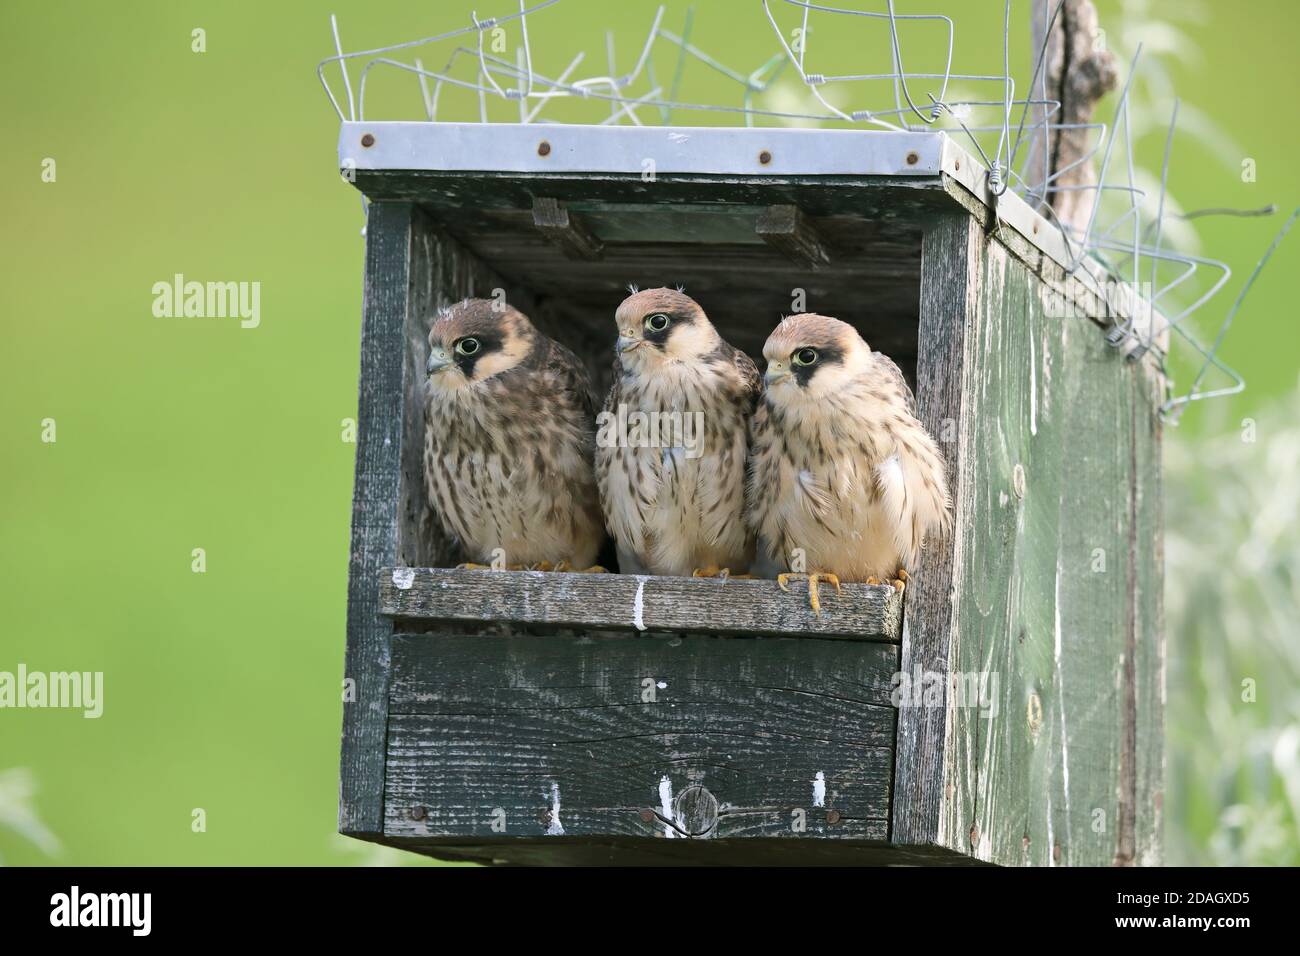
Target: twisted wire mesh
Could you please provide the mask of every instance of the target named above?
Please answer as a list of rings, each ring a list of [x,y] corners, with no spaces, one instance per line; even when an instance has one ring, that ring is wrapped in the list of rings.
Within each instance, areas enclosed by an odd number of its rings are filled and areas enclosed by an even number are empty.
[[[546,111],[562,101],[578,101],[603,112],[581,120],[594,125],[672,125],[674,114],[702,113],[711,123],[809,125],[902,131],[941,129],[967,144],[980,163],[996,217],[996,201],[1010,189],[1057,227],[1066,248],[1066,272],[1072,274],[1091,258],[1123,281],[1121,300],[1108,302],[1124,318],[1109,330],[1106,340],[1136,360],[1172,338],[1200,359],[1189,391],[1167,396],[1160,411],[1174,421],[1191,402],[1242,392],[1245,380],[1218,353],[1248,290],[1297,216],[1292,213],[1206,346],[1190,331],[1186,320],[1211,301],[1232,277],[1228,264],[1220,260],[1177,251],[1165,245],[1167,183],[1178,110],[1176,101],[1170,117],[1154,217],[1145,213],[1149,192],[1135,184],[1130,94],[1143,51],[1138,46],[1108,122],[1071,123],[1056,121],[1062,103],[1046,94],[1048,41],[1065,1],[1054,2],[1024,95],[1017,96],[1011,63],[1011,0],[1002,3],[1001,72],[953,72],[957,30],[952,18],[942,13],[897,13],[894,0],[884,0],[884,10],[860,10],[803,0],[756,0],[776,42],[776,50],[751,71],[730,67],[692,41],[693,11],[688,11],[680,34],[664,26],[665,7],[658,7],[629,71],[616,71],[613,35],[607,32],[606,69],[578,75],[587,57],[579,50],[554,77],[536,68],[528,18],[555,10],[562,0],[518,1],[517,9],[488,18],[471,9],[465,24],[429,37],[345,53],[335,17],[330,18],[335,53],[319,63],[316,73],[340,121],[365,121],[368,83],[375,69],[405,73],[417,80],[424,119],[436,124],[445,88],[464,90],[477,96],[479,122],[489,123],[490,103],[515,103],[518,124],[561,122]],[[831,74],[809,70],[813,17],[850,28],[885,31],[889,52],[888,69]],[[736,103],[700,103],[679,98],[687,65],[697,65],[735,85]],[[942,70],[911,70],[900,26],[943,30]],[[1067,131],[1082,131],[1092,142],[1081,156],[1057,170],[1028,168],[1035,151],[1046,158],[1054,138]],[[788,70],[807,91],[816,109],[766,108],[757,103]],[[1088,192],[1092,209],[1083,227],[1059,219],[1051,199],[1063,192]],[[1182,308],[1160,304],[1203,271],[1213,274],[1203,291]],[[485,34],[497,40],[508,27],[518,32],[513,61],[485,50]],[[891,103],[855,102],[854,85],[885,84],[892,92]],[[426,68],[418,49],[452,43],[442,69]],[[666,84],[656,76],[655,53],[667,46],[674,64]],[[1095,183],[1069,181],[1080,164],[1099,164]],[[1201,210],[1182,217],[1271,213],[1265,210]],[[342,84],[342,102],[326,74],[333,66]],[[1202,389],[1212,369],[1228,384]],[[956,92],[973,84],[989,89],[988,96]],[[1161,346],[1153,351],[1164,372],[1169,349]],[[360,66],[355,91],[350,67]],[[391,55],[410,52],[410,63]]]

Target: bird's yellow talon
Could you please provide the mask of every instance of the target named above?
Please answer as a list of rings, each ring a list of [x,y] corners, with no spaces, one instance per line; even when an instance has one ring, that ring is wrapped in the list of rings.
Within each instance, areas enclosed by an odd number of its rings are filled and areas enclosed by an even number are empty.
[[[867,577],[865,583],[869,585],[876,586],[880,586],[882,583],[880,579],[873,575]]]
[[[456,570],[492,570],[492,566],[469,562],[465,562],[457,565]]]
[[[594,565],[590,567],[576,572],[577,573],[597,573],[602,574],[611,573],[605,568],[598,565]]]
[[[818,591],[818,581],[829,582],[833,584],[837,594],[841,594],[841,585],[837,576],[832,573],[814,573],[810,574],[789,572],[778,574],[777,579],[778,586],[784,591],[788,592],[787,581],[792,578],[807,579],[809,588],[809,604],[816,616],[820,617],[821,609]]]
[[[711,566],[704,568],[698,568],[694,569],[691,576],[694,577],[719,578],[724,580],[732,578],[741,578],[750,579],[753,577],[747,574],[733,575],[728,568],[719,568],[715,566]]]
[[[543,560],[526,568],[529,570],[548,572],[561,572],[573,570],[567,560],[563,560],[553,563],[547,560]]]

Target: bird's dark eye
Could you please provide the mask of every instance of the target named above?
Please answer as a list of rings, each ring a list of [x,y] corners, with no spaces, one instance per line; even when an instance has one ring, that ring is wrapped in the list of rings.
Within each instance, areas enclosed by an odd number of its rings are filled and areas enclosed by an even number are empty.
[[[457,342],[455,348],[458,353],[467,356],[476,354],[480,349],[480,343],[476,338],[470,337],[461,339]]]
[[[806,347],[799,350],[794,354],[793,359],[794,363],[801,366],[810,366],[816,363],[818,359],[818,354],[815,349]]]
[[[666,314],[657,313],[647,317],[645,321],[645,326],[648,330],[656,332],[662,331],[668,327],[670,319]]]

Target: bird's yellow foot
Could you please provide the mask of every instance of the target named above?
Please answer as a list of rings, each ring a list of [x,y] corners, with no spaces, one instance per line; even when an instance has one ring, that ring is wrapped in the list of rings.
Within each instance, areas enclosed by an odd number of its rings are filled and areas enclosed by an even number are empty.
[[[752,579],[752,575],[746,574],[732,574],[729,568],[719,568],[715,566],[711,566],[704,568],[698,568],[694,569],[691,576],[697,578],[701,577],[710,578],[714,577],[724,579]]]
[[[563,559],[555,563],[544,560],[530,567],[529,570],[548,572],[597,573],[609,573],[603,566],[595,565],[584,569],[574,568],[568,560]]]
[[[893,580],[883,581],[874,575],[866,578],[865,584],[876,586],[890,586],[900,593],[904,591],[906,583],[911,578],[905,570],[899,568]]]
[[[492,566],[470,562],[465,562],[457,565],[456,570],[492,570]]]
[[[810,606],[816,615],[820,617],[820,605],[817,586],[819,581],[827,581],[833,584],[837,594],[841,593],[841,586],[838,577],[831,573],[815,573],[809,574],[789,572],[778,574],[777,583],[782,590],[788,592],[787,581],[791,579],[807,579],[809,588],[809,600]]]

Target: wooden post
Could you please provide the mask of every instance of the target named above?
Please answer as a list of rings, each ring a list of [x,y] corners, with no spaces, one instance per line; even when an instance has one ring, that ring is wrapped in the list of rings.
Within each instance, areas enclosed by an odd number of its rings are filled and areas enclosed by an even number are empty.
[[[960,213],[938,218],[923,239],[917,390],[919,415],[930,434],[936,437],[947,465],[950,488],[958,509],[963,498],[960,438],[974,429],[965,419],[972,414],[964,380],[972,360],[970,340],[978,311],[982,272],[983,241],[981,226],[970,216]],[[933,707],[900,708],[891,840],[901,844],[934,844],[940,842],[945,754],[945,709]],[[952,596],[956,562],[960,560],[955,539],[932,543],[923,553],[907,600],[901,673],[947,674],[958,633]]]
[[[1050,116],[1050,124],[1089,124],[1098,101],[1116,85],[1118,75],[1114,57],[1103,44],[1096,10],[1091,0],[1064,0],[1049,35],[1046,29],[1060,0],[1035,0],[1032,10],[1031,70],[1037,65],[1045,36],[1048,40],[1042,68],[1029,93],[1030,97],[1060,101],[1060,109]],[[1052,131],[1040,130],[1031,142],[1025,177],[1030,188],[1026,199],[1041,212],[1048,205],[1062,224],[1082,230],[1086,228],[1096,197],[1093,189],[1071,189],[1049,193],[1047,187],[1074,187],[1095,185],[1097,181],[1092,161],[1085,159],[1094,131],[1075,128]],[[1031,107],[1031,113],[1040,124],[1050,111],[1047,106]]]
[[[349,573],[339,823],[341,833],[374,837],[383,833],[383,788],[387,726],[390,622],[380,614],[374,581],[380,567],[395,563],[403,424],[407,412],[403,382],[406,326],[409,304],[413,204],[407,203],[371,202],[368,214],[357,445]]]

